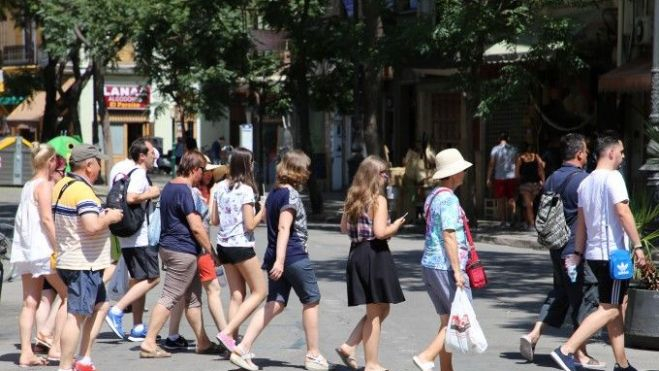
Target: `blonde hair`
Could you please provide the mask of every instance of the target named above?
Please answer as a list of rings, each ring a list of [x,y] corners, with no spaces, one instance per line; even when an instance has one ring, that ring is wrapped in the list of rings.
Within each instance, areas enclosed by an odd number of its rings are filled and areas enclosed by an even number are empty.
[[[372,207],[374,212],[377,210],[377,197],[382,194],[383,190],[380,183],[380,173],[388,169],[387,163],[377,156],[371,155],[361,162],[354,177],[352,184],[348,190],[346,200],[344,206],[344,210],[350,222],[356,223],[360,215],[368,210]]]
[[[285,153],[281,161],[276,168],[276,177],[275,188],[287,184],[297,189],[304,185],[307,181],[311,173],[309,169],[311,161],[309,157],[301,150],[292,150]]]
[[[55,149],[50,145],[46,143],[33,142],[31,147],[33,172],[37,173],[36,172],[41,169],[48,165],[48,163],[56,154]]]

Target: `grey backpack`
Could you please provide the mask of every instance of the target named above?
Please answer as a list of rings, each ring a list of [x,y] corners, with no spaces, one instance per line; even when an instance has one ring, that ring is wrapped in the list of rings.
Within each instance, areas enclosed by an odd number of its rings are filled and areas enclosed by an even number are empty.
[[[537,240],[542,246],[552,250],[563,248],[569,239],[571,232],[565,218],[562,198],[561,196],[571,177],[579,171],[575,171],[569,175],[562,183],[558,192],[551,190],[546,190],[541,194],[535,223],[535,227],[538,235]]]

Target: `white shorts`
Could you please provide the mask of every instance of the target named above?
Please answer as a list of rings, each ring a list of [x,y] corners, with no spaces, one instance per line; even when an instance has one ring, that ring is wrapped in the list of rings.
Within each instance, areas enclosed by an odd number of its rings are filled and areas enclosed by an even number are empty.
[[[23,262],[17,262],[13,263],[14,273],[19,276],[27,274],[31,274],[33,278],[36,278],[44,275],[48,275],[54,273],[54,271],[51,267],[51,258],[46,258],[35,261]]]

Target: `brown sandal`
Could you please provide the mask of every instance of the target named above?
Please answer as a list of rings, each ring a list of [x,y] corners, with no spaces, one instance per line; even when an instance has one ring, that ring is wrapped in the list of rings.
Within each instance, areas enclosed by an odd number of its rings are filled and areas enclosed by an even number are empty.
[[[158,346],[156,346],[155,350],[151,351],[148,351],[141,349],[139,354],[141,359],[142,358],[166,358],[171,357],[171,353],[167,352]]]

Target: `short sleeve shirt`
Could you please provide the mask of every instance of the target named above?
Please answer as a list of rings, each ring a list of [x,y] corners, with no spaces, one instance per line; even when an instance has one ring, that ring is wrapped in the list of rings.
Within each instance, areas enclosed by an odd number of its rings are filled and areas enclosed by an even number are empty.
[[[615,204],[629,200],[627,189],[624,179],[619,171],[596,169],[580,184],[578,191],[578,206],[583,209],[586,227],[586,233],[587,237],[585,253],[585,258],[589,260],[608,260],[609,251],[625,247],[625,233],[615,213]]]
[[[448,188],[436,188],[426,200],[424,207],[430,214],[428,218],[428,225],[425,236],[424,250],[421,262],[422,266],[433,269],[444,270],[452,270],[450,261],[445,249],[445,241],[443,237],[443,232],[449,230],[455,231],[458,248],[458,254],[461,270],[465,269],[468,257],[468,246],[462,217],[464,213],[459,203],[457,196]]]
[[[146,171],[142,168],[137,167],[134,161],[127,159],[114,165],[110,174],[110,179],[115,180],[123,175],[126,176],[132,171],[127,191],[127,193],[141,194],[147,192],[150,186]],[[148,245],[148,223],[146,218],[140,229],[134,235],[127,237],[118,237],[121,248],[143,247]],[[145,201],[141,203],[141,207],[146,208],[148,203],[150,208],[152,203]],[[147,215],[152,211],[147,210]]]
[[[265,253],[263,267],[269,270],[272,266],[276,258],[276,249],[279,221],[280,214],[288,209],[294,213],[294,220],[291,229],[286,251],[285,266],[308,257],[307,248],[308,235],[305,209],[298,191],[286,186],[275,188],[269,195],[266,202],[268,244]]]
[[[219,223],[220,221],[217,237],[217,244],[226,247],[254,247],[255,243],[254,233],[246,231],[244,227],[243,206],[247,204],[255,204],[255,195],[253,190],[250,186],[240,183],[229,188],[229,180],[225,180],[219,183],[213,196],[218,209]]]
[[[90,213],[98,215],[102,212],[100,199],[96,195],[91,187],[83,178],[67,175],[54,186],[52,195],[54,223],[58,243],[57,264],[57,269],[82,270],[91,270],[95,271],[107,268],[111,263],[109,233],[109,229],[93,234],[88,233],[83,227],[81,217],[86,214]],[[69,185],[58,200],[62,188],[72,180],[76,180]]]
[[[191,230],[187,220],[187,216],[192,213],[196,213],[191,187],[185,184],[176,184],[171,182],[166,184],[161,193],[160,203],[161,221],[161,226],[160,247],[173,251],[198,255],[201,250]]]
[[[512,145],[507,143],[494,146],[491,151],[490,156],[495,161],[494,170],[494,179],[500,180],[511,179],[515,178],[515,166],[517,151]]]

